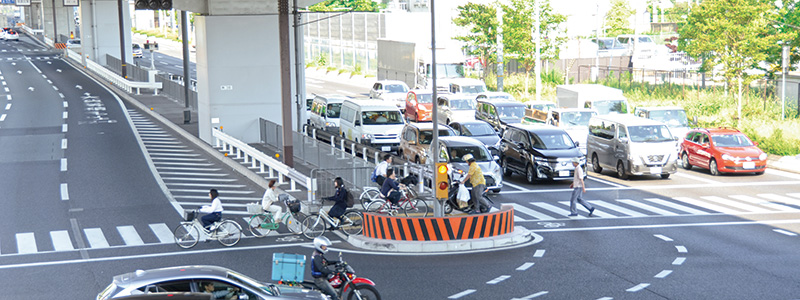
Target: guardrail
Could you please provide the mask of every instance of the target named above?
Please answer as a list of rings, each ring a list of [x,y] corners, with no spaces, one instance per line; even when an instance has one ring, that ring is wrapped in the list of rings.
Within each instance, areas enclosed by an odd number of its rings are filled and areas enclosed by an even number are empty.
[[[258,168],[261,173],[269,172],[269,177],[275,177],[277,171],[278,183],[284,183],[287,178],[290,184],[290,191],[297,191],[297,185],[298,183],[307,189],[308,199],[312,199],[312,192],[315,182],[311,178],[273,158],[264,153],[241,141],[224,133],[216,128],[212,128],[212,135],[214,138],[216,147],[222,148],[222,151],[227,151],[229,156],[236,154],[235,158],[244,159],[244,163],[251,163],[251,168]]]
[[[35,29],[37,30],[32,29],[25,25],[20,25],[19,27],[26,33],[31,35],[36,34],[43,34],[45,30],[41,29]]]
[[[162,88],[162,82],[146,82],[130,81],[117,75],[112,71],[93,61],[86,58],[85,63],[85,67],[95,73],[99,76],[129,93],[132,93],[135,88],[136,94],[140,94],[140,89],[153,89],[156,96],[158,94],[158,90]],[[67,57],[75,61],[80,64],[83,64],[81,55],[69,49],[66,50]]]

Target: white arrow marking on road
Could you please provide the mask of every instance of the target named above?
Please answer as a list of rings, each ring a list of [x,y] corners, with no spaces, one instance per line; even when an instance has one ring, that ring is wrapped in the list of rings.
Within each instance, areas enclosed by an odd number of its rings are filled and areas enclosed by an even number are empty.
[[[30,87],[28,88],[30,91],[34,91],[36,89],[34,87]]]
[[[60,73],[63,71],[60,69],[55,70]],[[48,63],[50,63],[49,61]]]
[[[18,74],[22,74],[22,71],[20,70],[17,71]]]
[[[78,85],[74,86],[78,89],[82,89],[82,86]]]

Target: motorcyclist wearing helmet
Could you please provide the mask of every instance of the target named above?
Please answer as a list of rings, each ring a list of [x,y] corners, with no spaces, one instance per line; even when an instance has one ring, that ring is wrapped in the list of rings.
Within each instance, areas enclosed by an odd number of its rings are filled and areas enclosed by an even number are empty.
[[[331,300],[339,300],[338,296],[333,288],[327,279],[329,275],[333,274],[335,272],[328,266],[338,263],[338,261],[328,261],[324,256],[328,249],[332,244],[329,239],[323,236],[314,238],[313,242],[315,249],[314,253],[312,254],[311,273],[314,278],[315,285],[323,292],[331,297]]]

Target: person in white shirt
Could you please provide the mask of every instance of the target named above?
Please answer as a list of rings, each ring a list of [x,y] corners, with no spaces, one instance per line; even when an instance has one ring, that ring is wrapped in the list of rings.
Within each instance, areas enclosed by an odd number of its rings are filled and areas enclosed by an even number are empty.
[[[383,182],[387,177],[387,175],[386,175],[388,167],[390,166],[392,162],[392,158],[391,154],[385,154],[383,158],[384,160],[376,166],[376,170],[375,171],[377,176],[375,181],[379,186],[383,186]]]
[[[570,188],[573,188],[570,201],[570,214],[567,216],[578,216],[577,212],[576,203],[577,202],[584,206],[589,212],[588,216],[591,217],[595,209],[592,205],[587,202],[582,198],[582,194],[585,193],[584,175],[584,171],[580,166],[580,158],[577,157],[572,159],[572,162],[575,169],[574,174],[573,182],[570,186]]]
[[[210,189],[209,195],[212,201],[211,205],[207,205],[200,208],[200,212],[207,214],[200,218],[203,225],[206,229],[213,223],[221,220],[221,213],[223,212],[223,208],[220,200],[218,191],[215,189]]]
[[[281,222],[282,212],[282,208],[278,199],[276,191],[276,180],[269,180],[268,188],[265,192],[262,198],[262,207],[264,211],[268,211],[272,213],[273,217],[273,222],[277,223]]]

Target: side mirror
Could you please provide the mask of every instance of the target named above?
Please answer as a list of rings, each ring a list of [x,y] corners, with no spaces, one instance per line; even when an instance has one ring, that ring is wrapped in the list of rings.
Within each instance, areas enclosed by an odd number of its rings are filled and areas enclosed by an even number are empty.
[[[627,139],[629,138],[624,137],[622,138],[620,138],[619,141],[624,144],[627,144],[629,140]]]
[[[518,143],[516,144],[518,148],[524,148],[524,144],[520,142],[521,143]]]
[[[498,155],[494,155],[493,158],[494,160],[499,162],[500,161],[500,157]]]
[[[357,120],[359,119],[355,120],[354,126],[360,126],[361,124],[361,120]]]
[[[578,141],[576,141],[575,144],[576,147],[580,147],[580,142]]]

